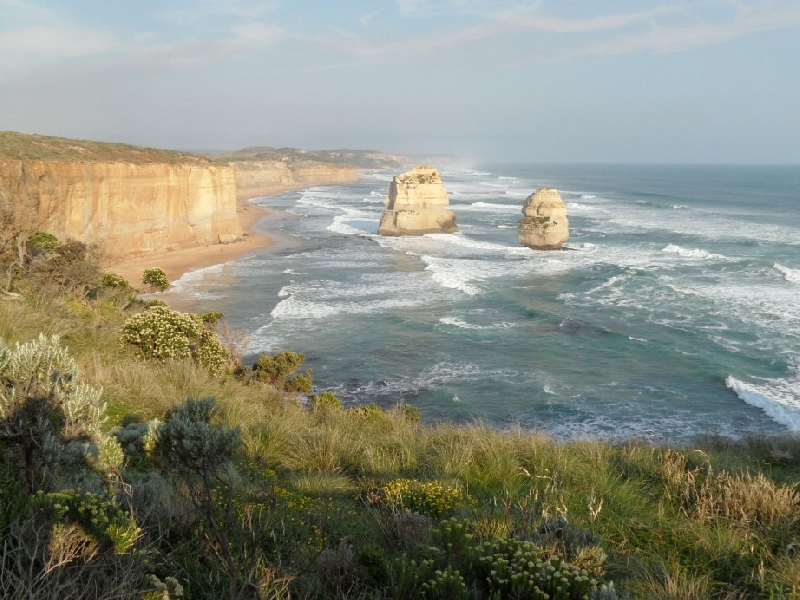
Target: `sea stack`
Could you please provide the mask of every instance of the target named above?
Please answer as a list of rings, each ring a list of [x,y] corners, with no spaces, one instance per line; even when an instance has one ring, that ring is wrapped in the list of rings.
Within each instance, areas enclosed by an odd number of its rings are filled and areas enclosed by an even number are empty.
[[[421,235],[431,233],[453,233],[457,231],[455,215],[448,209],[449,201],[446,190],[436,169],[429,166],[423,166],[394,177],[390,186],[389,194],[385,202],[387,208],[382,215],[378,231],[380,235],[392,236]]]
[[[519,244],[535,249],[546,250],[560,249],[569,237],[568,223],[565,206],[557,190],[549,188],[542,188],[537,190],[527,198],[522,209],[523,218],[519,222]]]

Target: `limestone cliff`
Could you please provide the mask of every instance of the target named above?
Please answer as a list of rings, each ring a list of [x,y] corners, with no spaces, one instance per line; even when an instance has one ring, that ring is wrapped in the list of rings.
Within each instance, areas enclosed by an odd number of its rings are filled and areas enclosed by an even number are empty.
[[[568,222],[564,203],[556,189],[542,188],[537,190],[527,198],[522,210],[523,217],[519,222],[519,244],[533,248],[545,250],[559,249],[569,238]]]
[[[240,198],[254,197],[269,188],[277,186],[287,186],[332,183],[342,183],[353,182],[357,180],[356,169],[347,165],[327,164],[310,162],[297,164],[279,160],[272,161],[234,161],[229,164],[235,169],[237,192]]]
[[[231,167],[196,163],[177,164],[58,160],[0,160],[0,208],[10,209],[30,227],[52,233],[62,239],[70,238],[99,245],[106,257],[112,258],[136,253],[233,241],[243,235],[236,211],[235,173]]]
[[[386,209],[381,217],[378,234],[391,236],[410,235],[421,235],[429,233],[453,233],[457,231],[455,215],[447,208],[449,201],[446,190],[436,169],[427,166],[423,166],[393,178],[386,203]]]

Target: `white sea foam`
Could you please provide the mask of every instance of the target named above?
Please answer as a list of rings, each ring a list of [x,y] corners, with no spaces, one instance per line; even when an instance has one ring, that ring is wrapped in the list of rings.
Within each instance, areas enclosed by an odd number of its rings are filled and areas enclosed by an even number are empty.
[[[688,249],[672,244],[670,244],[661,250],[663,252],[671,254],[675,254],[683,258],[694,259],[710,259],[723,260],[727,258],[723,255],[712,253],[702,249]]]
[[[727,387],[736,393],[739,398],[745,402],[760,409],[773,420],[785,426],[791,431],[800,433],[800,380],[796,376],[793,380],[785,379],[764,379],[758,384],[744,382],[729,375],[726,380]]]
[[[785,280],[792,283],[796,283],[800,284],[800,269],[792,269],[776,263],[772,266],[780,272],[781,272]]]
[[[335,216],[332,223],[326,229],[332,232],[347,235],[376,234],[378,226],[378,221],[365,214],[354,211],[348,211],[347,214]]]
[[[497,323],[490,325],[479,325],[471,324],[457,317],[444,317],[439,319],[440,323],[463,329],[474,330],[508,329],[517,326],[512,323],[506,322]]]
[[[576,211],[581,212],[594,212],[598,210],[598,208],[594,206],[587,205],[582,203],[574,202],[569,202],[565,204],[571,213]]]
[[[594,199],[597,197],[595,195],[587,194],[583,194],[579,197],[584,200],[589,200]]]
[[[473,285],[469,282],[476,278],[476,274],[468,269],[464,267],[468,261],[448,259],[429,256],[421,256],[426,265],[425,270],[431,273],[432,279],[438,284],[446,288],[456,289],[470,296],[481,294],[482,290],[478,285]],[[470,262],[478,263],[481,261],[469,261]],[[479,264],[474,265],[480,268]]]
[[[195,288],[207,277],[221,273],[226,266],[232,263],[224,263],[186,272],[178,279],[170,284],[169,293],[176,293],[185,294],[192,291],[194,297],[206,299],[217,299],[222,296],[199,291]]]
[[[674,204],[670,206],[672,207],[670,208],[678,210],[685,209],[686,209],[690,208],[686,205],[678,205]]]
[[[475,202],[468,206],[461,206],[462,209],[470,210],[470,208],[474,210],[488,211],[519,212],[520,207],[515,205],[500,204],[480,201],[479,202]]]

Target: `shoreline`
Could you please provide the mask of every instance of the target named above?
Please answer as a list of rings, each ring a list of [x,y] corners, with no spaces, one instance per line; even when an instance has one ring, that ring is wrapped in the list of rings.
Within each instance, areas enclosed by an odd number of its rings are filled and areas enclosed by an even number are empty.
[[[141,275],[145,268],[159,267],[163,269],[171,283],[176,281],[189,272],[232,261],[246,253],[258,250],[264,250],[276,246],[276,242],[272,235],[252,231],[263,216],[280,214],[280,212],[251,203],[251,199],[271,196],[293,190],[312,187],[308,184],[297,185],[265,186],[237,194],[237,213],[244,234],[240,240],[227,244],[217,244],[158,251],[132,256],[106,265],[106,269],[126,278],[134,288],[141,285]]]

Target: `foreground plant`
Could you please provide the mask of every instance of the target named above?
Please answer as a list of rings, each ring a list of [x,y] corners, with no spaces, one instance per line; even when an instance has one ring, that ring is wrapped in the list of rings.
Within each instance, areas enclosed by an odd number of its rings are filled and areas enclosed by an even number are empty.
[[[158,360],[192,358],[215,375],[222,373],[228,366],[229,360],[228,352],[217,337],[213,329],[214,323],[222,316],[218,313],[202,314],[182,313],[161,305],[154,305],[143,312],[132,316],[124,323],[120,338],[123,343],[136,346],[144,357]]]

